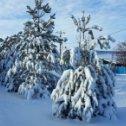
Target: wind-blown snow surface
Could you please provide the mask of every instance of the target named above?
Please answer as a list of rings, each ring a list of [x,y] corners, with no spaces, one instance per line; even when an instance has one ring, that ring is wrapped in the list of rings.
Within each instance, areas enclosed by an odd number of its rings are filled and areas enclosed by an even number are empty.
[[[0,126],[125,126],[126,124],[126,75],[118,75],[116,78],[116,84],[115,95],[116,93],[115,100],[116,101],[118,108],[118,119],[116,120],[109,120],[103,117],[97,117],[92,119],[91,122],[87,123],[82,121],[76,120],[72,120],[66,119],[66,120],[54,118],[51,113],[52,105],[50,100],[40,100],[42,99],[27,100],[18,95],[16,95],[12,93],[7,93],[3,87],[0,87]]]

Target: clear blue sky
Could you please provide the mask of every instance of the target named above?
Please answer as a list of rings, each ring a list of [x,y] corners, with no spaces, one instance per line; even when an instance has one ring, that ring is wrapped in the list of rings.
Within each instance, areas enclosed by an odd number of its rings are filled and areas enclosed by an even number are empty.
[[[118,30],[126,28],[126,0],[44,0],[50,3],[53,12],[56,12],[56,18],[55,23],[56,27],[56,31],[61,30],[65,31],[67,36],[69,40],[68,43],[72,43],[74,44],[69,44],[67,45],[72,46],[76,45],[76,42],[77,36],[74,31],[76,30],[70,17],[73,13],[78,18],[81,14],[81,10],[85,10],[87,14],[91,14],[92,17],[91,24],[95,24],[103,27],[104,31],[98,34],[103,34],[107,35],[114,32],[118,31]],[[23,29],[23,23],[28,20],[29,16],[26,12],[26,5],[33,5],[34,1],[35,0],[0,0],[0,37],[6,37],[7,35],[11,35],[16,33]],[[114,34],[113,37],[118,41],[125,41],[126,39],[126,31],[124,31],[117,34]]]

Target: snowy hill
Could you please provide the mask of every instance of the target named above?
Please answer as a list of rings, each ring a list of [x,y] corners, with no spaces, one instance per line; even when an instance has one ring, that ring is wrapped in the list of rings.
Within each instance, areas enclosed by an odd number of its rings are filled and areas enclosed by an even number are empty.
[[[123,76],[118,75],[116,78],[116,81],[115,100],[117,104],[118,108],[118,120],[109,120],[105,118],[101,117],[97,117],[92,119],[90,123],[82,122],[84,121],[74,120],[68,120],[70,119],[63,120],[55,118],[52,115],[51,108],[52,110],[52,105],[50,99],[46,100],[36,99],[31,100],[27,100],[24,98],[18,95],[7,93],[3,87],[0,87],[0,126],[43,126],[41,125],[48,126],[85,126],[83,125],[90,126],[113,126],[111,125],[118,126],[125,126],[126,122],[126,118],[125,120],[126,114],[126,76],[122,75]]]

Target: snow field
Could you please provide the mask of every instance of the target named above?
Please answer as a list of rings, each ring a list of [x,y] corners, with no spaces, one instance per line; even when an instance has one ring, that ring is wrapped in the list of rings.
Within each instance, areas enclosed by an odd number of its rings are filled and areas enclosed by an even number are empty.
[[[115,96],[115,100],[117,104],[118,109],[117,112],[118,119],[116,120],[110,120],[106,118],[102,117],[98,117],[91,119],[92,120],[88,123],[81,121],[77,120],[63,119],[58,119],[52,116],[52,104],[49,98],[45,100],[39,99],[27,100],[21,96],[20,96],[17,94],[11,93],[7,93],[3,87],[0,87],[0,126],[125,126],[126,124],[126,118],[125,120],[126,114],[126,76],[122,75],[120,78],[119,74],[117,77],[116,75],[116,81]]]

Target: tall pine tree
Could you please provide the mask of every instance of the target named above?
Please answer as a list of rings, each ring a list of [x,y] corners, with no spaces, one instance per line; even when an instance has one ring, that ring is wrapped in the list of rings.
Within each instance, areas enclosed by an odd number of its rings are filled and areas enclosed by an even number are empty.
[[[25,25],[24,30],[21,34],[21,38],[18,42],[15,47],[15,52],[17,55],[13,65],[12,66],[8,71],[6,75],[5,81],[8,91],[14,91],[25,96],[28,99],[35,97],[42,96],[46,94],[49,94],[55,86],[56,83],[62,71],[61,67],[59,63],[60,56],[56,48],[55,42],[59,42],[59,37],[58,37],[53,34],[55,14],[49,14],[51,13],[51,9],[48,3],[46,4],[41,0],[35,0],[35,7],[33,8],[29,6],[27,6],[27,11],[30,15],[32,18],[31,20],[26,22],[24,25]]]

